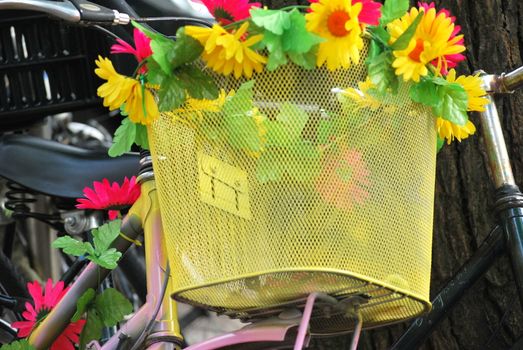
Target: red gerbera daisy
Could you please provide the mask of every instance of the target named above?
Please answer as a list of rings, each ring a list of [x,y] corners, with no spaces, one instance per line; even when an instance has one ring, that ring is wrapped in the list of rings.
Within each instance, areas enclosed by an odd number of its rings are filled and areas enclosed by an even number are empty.
[[[445,55],[444,57],[446,61],[446,66],[442,65],[440,73],[447,76],[449,68],[455,68],[459,62],[463,61],[466,58],[463,54],[460,53],[456,54]],[[455,23],[456,19],[453,15],[452,17],[450,13],[447,9],[442,9],[437,12],[436,16],[443,14],[448,18],[450,18],[451,22]],[[419,9],[423,8],[426,13],[430,8],[435,8],[435,5],[432,1],[430,4],[421,2],[418,2]],[[455,24],[454,30],[450,36],[449,41],[453,39],[458,35],[461,30],[461,26]],[[456,45],[464,45],[463,34],[461,37],[456,43]],[[437,67],[437,59],[436,61],[431,62],[433,66]]]
[[[148,57],[152,55],[152,50],[150,44],[151,39],[139,30],[135,28],[133,33],[135,48],[126,42],[121,39],[117,39],[118,44],[111,45],[111,53],[115,54],[119,54],[126,53],[134,55],[139,64]],[[146,73],[146,67],[142,65],[141,69],[141,73]]]
[[[88,187],[84,188],[83,194],[87,198],[81,198],[77,199],[78,204],[75,206],[79,209],[109,210],[109,219],[113,220],[117,218],[121,209],[131,205],[136,201],[140,194],[140,186],[136,182],[136,177],[133,176],[130,180],[126,177],[121,187],[116,181],[111,185],[107,178],[100,182],[95,181],[93,184],[94,190]]]
[[[259,3],[249,3],[249,0],[200,0],[206,6],[209,11],[214,17],[221,25],[225,25],[250,17],[249,10],[253,7],[259,7],[262,5]]]
[[[12,323],[12,327],[18,329],[18,337],[23,338],[28,337],[37,324],[43,320],[67,292],[69,288],[64,288],[64,281],[58,281],[54,287],[51,278],[46,283],[44,292],[42,292],[42,288],[37,281],[32,282],[27,285],[29,293],[33,299],[34,305],[26,301],[26,310],[21,314],[26,321],[20,321]],[[67,327],[51,346],[49,350],[75,350],[75,344],[79,344],[79,336],[86,321],[80,320],[69,324]]]

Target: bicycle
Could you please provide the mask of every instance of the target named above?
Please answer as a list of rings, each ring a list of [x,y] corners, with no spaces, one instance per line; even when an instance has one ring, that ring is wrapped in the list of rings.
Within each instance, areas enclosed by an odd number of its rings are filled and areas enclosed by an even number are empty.
[[[141,232],[143,225],[149,261],[148,270],[148,289],[156,297],[163,295],[167,286],[167,278],[163,278],[163,285],[160,289],[163,274],[168,276],[167,260],[165,253],[166,249],[162,244],[160,225],[159,207],[156,201],[156,192],[152,178],[153,174],[150,168],[152,159],[145,155],[143,159],[141,177],[144,196],[139,199],[124,222],[122,230],[127,239],[118,238],[114,244],[115,248],[125,251]],[[503,187],[499,201],[501,210],[505,210],[509,214],[516,212],[522,196],[514,187],[514,181],[507,163],[506,150],[503,146],[502,137],[493,105],[483,115],[489,126],[484,128],[489,137],[487,146],[496,151],[496,157],[492,158],[496,174],[495,181],[497,189]],[[31,337],[31,341],[43,347],[49,344],[53,337],[70,317],[76,308],[75,300],[81,296],[88,286],[96,286],[98,269],[91,264],[82,274],[74,285],[67,297],[46,319]],[[163,298],[162,305],[147,303],[120,331],[117,337],[112,338],[104,347],[108,349],[116,347],[121,341],[139,339],[145,330],[149,328],[149,319],[172,320],[171,302],[169,298]],[[283,324],[273,339],[266,333],[264,341],[283,341],[291,329],[297,330],[297,347],[301,348],[301,344],[305,341],[306,325],[313,309],[314,299],[319,298],[323,303],[324,308],[331,310],[340,307],[340,302],[326,295],[313,293],[305,300],[298,301],[299,305],[305,301],[304,315],[291,314],[279,320]],[[520,86],[523,69],[500,77],[486,76],[484,79],[487,89],[494,91],[510,90]],[[151,339],[152,348],[161,348],[161,342],[167,348],[167,342],[171,342],[173,347],[179,340],[176,335],[178,331],[173,325],[160,321]],[[245,334],[263,332],[263,328],[250,328],[226,338],[220,338],[188,349],[205,349],[218,344],[231,345],[244,340]],[[486,247],[492,245],[490,240],[485,247],[490,256],[496,255],[499,250],[501,242],[501,229],[497,228],[493,233],[494,249]],[[508,222],[503,226],[507,233],[518,234],[517,224],[520,216],[510,216]],[[366,303],[365,296],[341,302],[342,309]],[[521,251],[517,245],[511,245],[514,264],[514,269],[518,271]],[[472,281],[479,273],[478,269],[470,276],[457,275],[457,280]],[[101,270],[101,277],[108,272]],[[361,322],[356,321],[358,329]],[[291,334],[292,344],[295,336]]]

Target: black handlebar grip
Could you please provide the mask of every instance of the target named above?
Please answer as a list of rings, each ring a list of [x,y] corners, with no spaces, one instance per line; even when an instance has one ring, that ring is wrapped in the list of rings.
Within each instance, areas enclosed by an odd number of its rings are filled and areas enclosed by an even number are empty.
[[[86,0],[70,0],[78,10],[80,12],[81,22],[100,23],[108,23],[112,24],[115,20],[115,12],[112,10]]]

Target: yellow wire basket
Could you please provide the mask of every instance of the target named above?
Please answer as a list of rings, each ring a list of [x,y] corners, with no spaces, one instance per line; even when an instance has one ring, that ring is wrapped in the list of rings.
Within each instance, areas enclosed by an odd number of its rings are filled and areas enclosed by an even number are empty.
[[[361,295],[367,302],[361,306],[364,326],[372,327],[395,322],[419,315],[430,308],[429,293],[436,150],[436,136],[433,117],[428,109],[412,102],[408,95],[408,86],[400,84],[398,93],[378,100],[367,94],[361,83],[367,79],[366,66],[362,63],[347,70],[329,71],[323,67],[308,71],[290,63],[274,71],[255,74],[251,82],[214,76],[223,94],[215,101],[189,100],[183,108],[161,116],[148,131],[174,283],[174,298],[244,319],[271,315],[285,305],[302,305],[310,292],[324,292],[340,299]],[[313,334],[331,334],[351,330],[354,322],[350,315],[343,314],[317,314],[310,325]]]

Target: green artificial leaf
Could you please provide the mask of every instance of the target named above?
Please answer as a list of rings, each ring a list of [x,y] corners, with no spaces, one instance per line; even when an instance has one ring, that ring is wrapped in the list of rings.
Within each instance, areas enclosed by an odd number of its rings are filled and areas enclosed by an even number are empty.
[[[122,253],[118,251],[114,248],[111,248],[98,255],[88,255],[87,258],[101,267],[111,270],[116,268],[118,260],[122,257]]]
[[[174,41],[174,44],[168,58],[170,59],[171,69],[177,68],[185,64],[190,63],[194,61],[199,58],[203,50],[203,46],[201,45],[199,41],[185,34],[185,27],[181,27],[176,34],[176,41]]]
[[[85,346],[92,341],[101,339],[104,325],[101,318],[99,314],[95,308],[90,308],[87,313],[86,323],[85,324],[80,335],[80,339],[79,348],[83,350],[87,347]]]
[[[148,69],[145,75],[146,77],[147,82],[148,82],[155,85],[161,85],[164,79],[170,75],[164,72],[156,61],[150,57],[147,60],[147,69]]]
[[[289,52],[288,55],[291,61],[296,64],[304,68],[304,69],[311,70],[315,68],[317,68],[316,67],[317,48],[305,53],[299,53]]]
[[[77,308],[75,313],[71,319],[71,322],[76,322],[81,319],[83,315],[88,309],[91,303],[95,298],[96,294],[95,290],[93,288],[89,288],[77,301]]]
[[[295,143],[301,137],[303,129],[309,120],[309,115],[293,103],[285,102],[281,107],[275,121],[270,121],[267,126],[267,142],[269,146],[283,147],[287,147]]]
[[[286,64],[288,60],[287,56],[297,64],[309,69],[311,58],[310,52],[313,51],[314,55],[318,44],[324,40],[320,37],[307,31],[305,17],[295,8],[292,12],[272,11],[276,13],[281,13],[290,24],[275,31],[272,27],[265,28],[262,43],[269,53],[267,67],[268,71],[273,71],[282,65]],[[260,12],[273,10],[256,10]]]
[[[133,26],[134,27],[138,29],[148,37],[148,38],[153,39],[160,37],[163,37],[163,35],[159,33],[149,29],[137,22],[133,21],[131,22]]]
[[[390,39],[390,35],[386,29],[382,26],[378,26],[374,27],[369,27],[369,31],[374,39],[381,43],[384,47],[389,47],[388,43]]]
[[[433,108],[433,112],[438,116],[460,126],[464,126],[468,120],[467,110],[468,100],[468,96],[462,85],[455,83],[449,83],[448,85],[442,86],[438,89],[439,100],[439,104]]]
[[[286,163],[286,172],[297,181],[302,182],[308,182],[318,176],[321,171],[321,154],[317,147],[308,141],[300,140],[301,141],[288,150],[293,155]]]
[[[126,315],[132,313],[133,307],[129,300],[114,288],[108,288],[95,298],[95,306],[103,324],[108,327],[116,326],[119,322],[123,320]]]
[[[444,139],[439,137],[439,134],[437,137],[437,152],[438,152],[443,148],[445,141]]]
[[[136,125],[127,117],[122,120],[121,124],[116,131],[113,139],[113,143],[108,152],[109,156],[114,157],[120,156],[125,153],[130,151],[132,146],[135,141],[136,137]]]
[[[140,147],[145,150],[148,150],[149,148],[148,135],[146,126],[142,124],[135,124],[136,130],[136,136],[134,142]]]
[[[393,58],[391,51],[384,51],[369,62],[368,69],[368,73],[372,83],[376,86],[375,90],[380,94],[386,93],[389,89],[395,94],[397,91],[399,83],[398,77],[396,75],[392,66]]]
[[[319,120],[319,121],[317,129],[317,133],[318,143],[322,145],[328,144],[334,128],[334,124],[332,120],[330,119],[323,118]]]
[[[150,46],[153,53],[151,56],[158,64],[164,73],[168,75],[171,75],[174,68],[173,62],[173,57],[175,50],[176,45],[174,41],[168,38],[163,36],[158,36],[160,37],[151,38]]]
[[[171,76],[164,79],[161,85],[158,93],[159,105],[159,110],[162,112],[167,111],[171,111],[181,106],[185,102],[186,94],[184,84],[175,76]]]
[[[112,242],[119,236],[122,223],[123,222],[119,219],[108,222],[99,227],[92,230],[93,240],[95,251],[97,255],[101,254],[107,250],[108,250]]]
[[[392,44],[391,49],[394,50],[402,50],[406,49],[414,35],[419,24],[423,16],[424,12],[422,11],[421,11],[414,20],[411,24],[399,38]]]
[[[410,98],[415,102],[430,106],[432,107],[438,105],[439,102],[438,87],[432,80],[428,79],[423,79],[418,83],[412,84],[409,91]]]
[[[284,167],[280,156],[273,150],[270,149],[263,152],[261,156],[258,160],[256,164],[256,176],[257,180],[261,183],[274,182],[281,180],[284,172]]]
[[[12,342],[9,344],[5,344],[0,346],[0,350],[35,350],[35,348],[29,344],[27,339],[22,339],[24,340],[19,340]]]
[[[253,94],[254,80],[250,80],[242,84],[233,96],[227,99],[223,106],[222,112],[227,116],[231,116],[239,114],[244,114],[252,110],[254,106],[253,103]]]
[[[219,94],[219,90],[213,78],[199,68],[193,65],[186,65],[177,69],[176,74],[181,81],[185,89],[192,98],[199,99],[208,99],[212,100],[218,98]]]
[[[310,32],[306,28],[306,21],[305,16],[295,9],[289,13],[291,24],[290,28],[284,32],[282,40],[283,42],[283,50],[288,53],[290,52],[297,53],[305,53],[309,51],[318,44],[324,41],[324,39]]]
[[[371,40],[370,42],[368,55],[367,56],[366,63],[368,64],[371,62],[378,56],[383,52],[382,48],[378,43],[376,40]]]
[[[52,243],[52,247],[55,248],[61,249],[67,254],[75,256],[81,256],[87,253],[86,245],[90,245],[89,243],[85,243],[76,239],[75,239],[70,236],[64,236],[57,239]]]
[[[290,28],[291,24],[291,20],[289,12],[277,10],[272,10],[260,8],[254,8],[250,10],[251,18],[252,22],[256,24],[257,26],[265,29],[268,31],[278,35],[282,35],[284,31]]]
[[[236,115],[227,117],[224,121],[224,123],[230,144],[237,148],[253,152],[257,152],[262,151],[263,143],[259,135],[258,127],[252,116],[248,115]]]
[[[380,25],[384,26],[396,19],[401,17],[408,11],[409,7],[409,0],[386,0],[381,8],[381,12]]]

